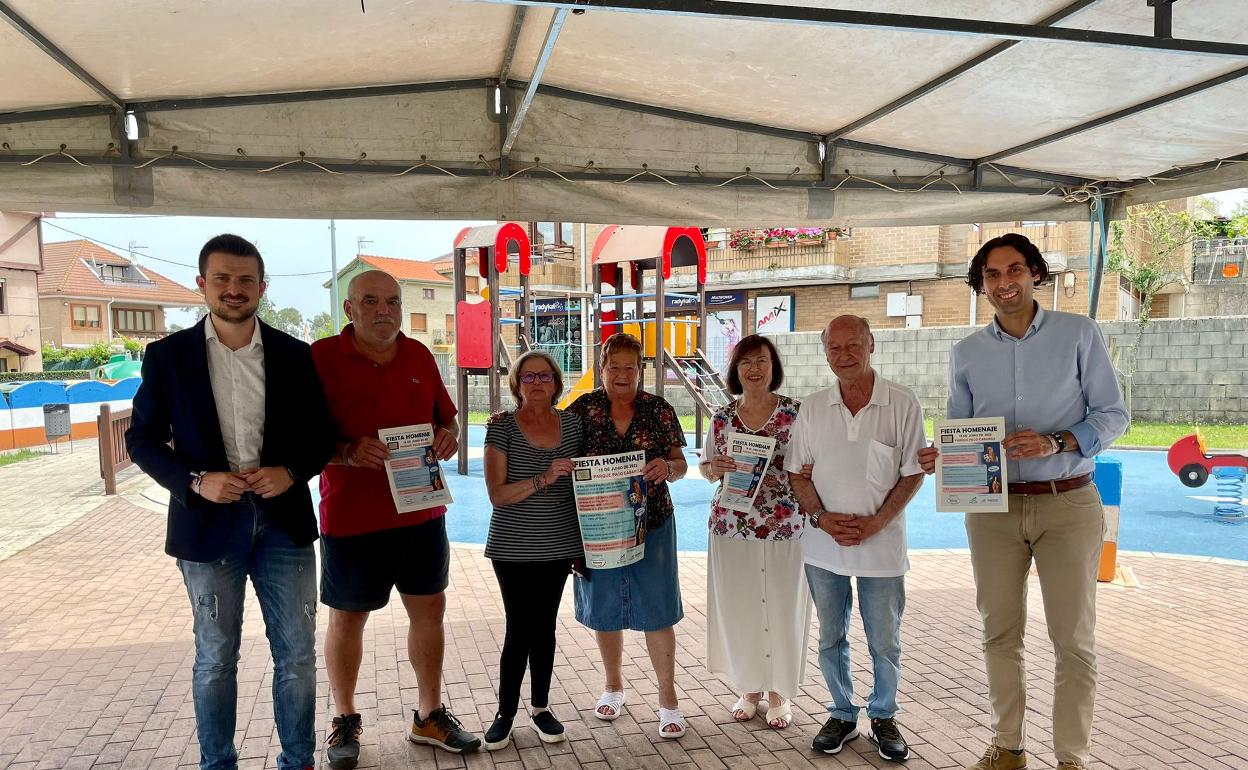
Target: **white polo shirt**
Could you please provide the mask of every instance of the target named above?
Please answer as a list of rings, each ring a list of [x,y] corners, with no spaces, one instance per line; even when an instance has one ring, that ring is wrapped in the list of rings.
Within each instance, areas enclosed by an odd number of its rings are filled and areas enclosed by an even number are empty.
[[[791,436],[785,466],[787,471],[798,472],[804,464],[813,464],[812,480],[826,511],[864,516],[874,516],[900,477],[923,473],[917,459],[917,451],[926,444],[922,411],[916,396],[908,388],[880,377],[877,371],[870,401],[854,417],[843,402],[839,384],[805,397]],[[843,547],[821,529],[807,528],[801,540],[804,562],[845,576],[892,577],[904,575],[909,568],[904,510],[884,529],[859,545]]]

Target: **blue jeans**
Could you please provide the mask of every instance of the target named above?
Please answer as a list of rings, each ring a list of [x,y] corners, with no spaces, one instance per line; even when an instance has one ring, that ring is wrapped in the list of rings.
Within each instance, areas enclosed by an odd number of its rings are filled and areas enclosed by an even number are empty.
[[[309,767],[315,764],[316,738],[315,732],[316,666],[314,639],[317,595],[315,557],[312,545],[297,546],[283,531],[266,522],[258,498],[249,496],[220,510],[220,525],[231,529],[228,551],[213,563],[178,561],[194,614],[195,659],[193,669],[193,699],[201,755],[200,770],[235,770],[238,756],[234,743],[237,703],[237,667],[241,642],[246,580],[250,577],[259,601],[274,662],[273,689],[274,718],[282,748],[277,760],[280,770]]]
[[[856,577],[859,603],[873,668],[873,688],[867,699],[868,718],[893,718],[898,710],[897,693],[901,669],[900,625],[905,603],[905,576],[892,577]],[[833,717],[847,721],[856,721],[860,707],[853,704],[853,692],[848,635],[853,601],[852,579],[806,563],[806,575],[819,621],[819,664],[833,701],[828,709]]]

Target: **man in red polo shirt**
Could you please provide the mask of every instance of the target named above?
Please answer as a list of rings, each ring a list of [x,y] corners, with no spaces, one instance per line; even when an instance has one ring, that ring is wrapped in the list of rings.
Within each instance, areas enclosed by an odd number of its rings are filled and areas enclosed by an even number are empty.
[[[363,631],[370,612],[386,606],[392,589],[397,587],[409,618],[408,652],[419,686],[419,703],[408,738],[413,742],[430,744],[455,753],[476,750],[480,744],[441,703],[441,678],[444,644],[443,619],[451,556],[441,507],[398,514],[385,473],[386,447],[378,438],[379,429],[426,423],[435,426],[434,450],[442,461],[458,451],[456,411],[432,354],[423,344],[400,333],[401,291],[396,279],[381,271],[368,271],[352,278],[344,308],[351,321],[338,336],[319,340],[311,348],[337,433],[337,455],[322,473],[320,514],[322,570],[321,599],[330,609],[325,651],[327,673],[338,712],[326,745],[331,768],[353,768],[358,761],[362,722],[353,698],[362,657]]]

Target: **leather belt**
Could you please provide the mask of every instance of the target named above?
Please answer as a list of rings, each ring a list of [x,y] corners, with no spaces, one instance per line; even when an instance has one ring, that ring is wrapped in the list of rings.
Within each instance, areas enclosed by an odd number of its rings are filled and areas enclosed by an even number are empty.
[[[1039,482],[1017,482],[1008,484],[1008,494],[1013,495],[1041,495],[1056,494],[1081,488],[1093,482],[1093,474],[1088,473],[1075,477]]]

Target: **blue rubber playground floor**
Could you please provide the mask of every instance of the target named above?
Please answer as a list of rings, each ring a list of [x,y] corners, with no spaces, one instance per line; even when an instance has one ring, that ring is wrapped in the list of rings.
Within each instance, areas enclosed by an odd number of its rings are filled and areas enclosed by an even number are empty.
[[[1122,462],[1124,478],[1123,497],[1120,513],[1119,549],[1248,560],[1248,519],[1223,520],[1213,515],[1215,488],[1213,478],[1198,490],[1184,487],[1166,465],[1166,452],[1123,450],[1107,453]],[[484,440],[484,426],[470,426],[469,436],[470,452],[469,475],[457,476],[454,461],[444,465],[455,502],[447,512],[448,535],[453,542],[485,544],[491,509],[486,492],[480,455]],[[962,514],[935,512],[933,482],[929,477],[907,510],[909,543],[911,549],[963,549],[968,548]],[[705,551],[707,547],[707,522],[712,486],[692,470],[689,477],[673,485],[679,549],[687,551]],[[686,435],[691,466],[696,462],[691,433]]]

